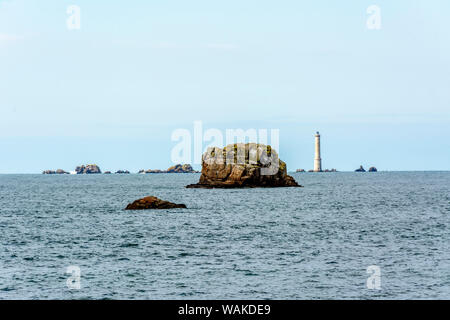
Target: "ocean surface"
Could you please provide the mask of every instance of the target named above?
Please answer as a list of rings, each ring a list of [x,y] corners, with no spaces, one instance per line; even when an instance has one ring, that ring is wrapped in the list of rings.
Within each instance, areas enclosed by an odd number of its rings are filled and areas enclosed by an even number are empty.
[[[224,190],[185,189],[185,185],[197,182],[200,174],[94,175],[0,175],[0,299],[359,299],[450,299],[450,172],[407,172],[339,173],[299,173],[291,174],[304,188],[287,188]],[[128,203],[148,195],[153,195],[169,201],[186,204],[188,209],[131,212],[122,210]],[[380,290],[367,288],[367,266],[378,265],[380,272]],[[66,282],[70,275],[65,273],[70,265],[80,267],[80,289],[69,289]]]

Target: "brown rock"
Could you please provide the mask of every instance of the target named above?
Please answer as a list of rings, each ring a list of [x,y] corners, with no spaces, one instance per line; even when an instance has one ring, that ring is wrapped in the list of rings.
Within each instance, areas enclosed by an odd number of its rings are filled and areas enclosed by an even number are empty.
[[[171,167],[166,170],[167,173],[193,173],[195,172],[190,164],[186,164],[180,165],[182,164],[178,164],[176,165]]]
[[[202,163],[202,173],[197,184],[188,185],[187,188],[232,188],[255,187],[300,187],[294,179],[287,174],[286,164],[278,158],[276,151],[269,146],[261,144],[250,143],[244,144],[241,143],[228,145],[224,148],[210,148],[203,154]]]
[[[165,209],[182,208],[186,208],[186,205],[182,204],[177,204],[162,200],[156,197],[152,196],[148,196],[137,200],[132,203],[128,204],[125,210],[133,210],[156,209]]]

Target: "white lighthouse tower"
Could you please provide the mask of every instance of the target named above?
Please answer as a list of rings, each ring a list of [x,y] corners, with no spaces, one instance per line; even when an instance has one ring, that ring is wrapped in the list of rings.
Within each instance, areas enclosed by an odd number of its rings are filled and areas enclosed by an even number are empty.
[[[314,168],[313,172],[322,172],[321,162],[320,147],[320,136],[319,132],[316,132],[315,137],[315,149]]]

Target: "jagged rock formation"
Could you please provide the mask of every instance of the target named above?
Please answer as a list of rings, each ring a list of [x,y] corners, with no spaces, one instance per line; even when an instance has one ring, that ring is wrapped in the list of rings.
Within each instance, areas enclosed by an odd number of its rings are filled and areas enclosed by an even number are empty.
[[[131,173],[127,170],[119,170],[114,173],[116,174],[129,174]]]
[[[297,183],[291,176],[287,175],[287,171],[286,164],[278,158],[277,152],[269,146],[261,144],[251,143],[241,144],[231,144],[222,149],[220,148],[210,148],[203,154],[202,161],[202,173],[197,184],[188,185],[187,188],[232,188],[255,187],[300,187]]]
[[[124,209],[127,210],[134,210],[157,209],[165,209],[182,208],[186,208],[186,205],[182,204],[177,204],[162,200],[156,197],[152,196],[148,196],[141,199],[139,199],[127,205],[128,206]]]
[[[364,166],[360,165],[360,168],[356,169],[355,172],[366,172],[366,170],[362,167]]]
[[[97,165],[93,164],[89,164],[87,165],[77,166],[75,170],[76,173],[79,174],[100,174],[101,172],[100,168]]]
[[[41,173],[43,174],[69,174],[69,172],[67,172],[61,169],[57,169],[56,171],[52,170],[46,170]]]
[[[370,167],[368,171],[371,172],[377,172],[377,168],[375,167]]]

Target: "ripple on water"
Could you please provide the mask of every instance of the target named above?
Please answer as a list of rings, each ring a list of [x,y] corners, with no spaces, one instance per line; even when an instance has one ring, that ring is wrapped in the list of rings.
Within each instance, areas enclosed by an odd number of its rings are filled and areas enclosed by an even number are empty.
[[[187,189],[183,187],[198,180],[198,174],[174,175],[78,176],[0,175],[0,232],[2,239],[0,282],[0,299],[196,299],[246,299],[329,299],[344,298],[377,299],[450,298],[450,252],[447,248],[450,238],[449,212],[450,172],[381,172],[373,175],[348,173],[312,174],[292,174],[305,188],[225,190]],[[152,195],[177,203],[186,203],[188,210],[129,213],[123,210],[127,203],[147,195]],[[382,291],[374,292],[366,288],[368,265],[379,265],[382,273]],[[80,266],[82,290],[67,290],[66,267]]]

